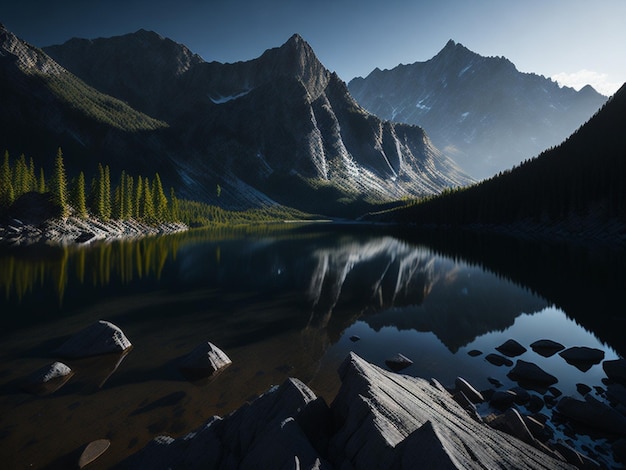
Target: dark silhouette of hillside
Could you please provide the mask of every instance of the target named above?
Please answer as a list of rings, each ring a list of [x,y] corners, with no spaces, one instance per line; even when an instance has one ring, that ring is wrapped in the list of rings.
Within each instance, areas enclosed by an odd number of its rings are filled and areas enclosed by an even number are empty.
[[[532,227],[562,227],[573,233],[596,232],[612,227],[618,227],[617,236],[623,236],[626,219],[626,135],[624,127],[626,122],[626,84],[585,124],[559,146],[544,152],[534,159],[526,161],[519,166],[472,186],[445,192],[440,196],[423,200],[409,207],[376,215],[376,219],[408,223],[457,225],[480,224],[513,225],[517,228]]]

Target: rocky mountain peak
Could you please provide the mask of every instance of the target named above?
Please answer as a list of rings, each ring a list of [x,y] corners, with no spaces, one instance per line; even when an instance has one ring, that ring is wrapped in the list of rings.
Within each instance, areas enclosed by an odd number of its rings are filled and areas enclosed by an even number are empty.
[[[60,74],[65,70],[39,50],[39,49],[20,39],[11,32],[3,25],[0,24],[0,59],[11,60],[16,64],[18,68],[25,72],[29,73]]]

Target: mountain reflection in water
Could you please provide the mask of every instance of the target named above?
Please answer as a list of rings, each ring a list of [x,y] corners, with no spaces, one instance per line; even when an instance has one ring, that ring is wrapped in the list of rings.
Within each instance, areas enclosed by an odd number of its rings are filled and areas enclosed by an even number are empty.
[[[592,304],[585,294],[598,295],[603,286],[584,272],[596,273],[597,269],[584,266],[585,262],[599,263],[597,257],[552,258],[535,245],[510,247],[472,239],[465,247],[458,239],[448,244],[440,237],[421,239],[423,244],[377,229],[308,226],[289,229],[202,230],[164,237],[72,248],[0,252],[0,306],[6,325],[0,347],[0,406],[6,413],[0,432],[5,441],[0,459],[18,465],[21,455],[30,455],[41,466],[79,447],[87,435],[93,440],[110,434],[123,443],[103,457],[105,466],[112,465],[159,434],[184,435],[214,414],[222,415],[291,375],[299,378],[329,401],[340,387],[336,368],[350,350],[385,368],[385,359],[402,352],[415,362],[404,373],[435,378],[450,386],[458,374],[484,388],[487,376],[495,376],[507,386],[506,370],[483,360],[497,346],[512,337],[525,344],[544,338],[559,340],[566,346],[586,346],[604,349],[606,359],[615,358],[625,345],[610,331],[624,319],[601,320],[562,306]],[[31,421],[21,418],[38,414],[39,398],[25,396],[19,389],[20,380],[54,358],[52,351],[68,336],[100,318],[121,326],[135,347],[100,389],[79,372],[62,388],[45,399],[50,411]],[[230,355],[234,364],[209,383],[187,383],[174,366],[178,359],[204,341],[211,341]],[[521,358],[538,363],[560,378],[559,389],[568,394],[578,382],[601,386],[603,374],[600,364],[583,373],[558,357],[544,360],[530,351]],[[546,260],[535,285],[527,270],[515,270],[516,265],[538,258]],[[53,431],[61,418],[82,424],[62,437]],[[560,265],[562,276],[575,286],[587,285],[587,291],[554,288]],[[615,285],[602,278],[608,299],[614,298]],[[30,441],[47,441],[38,453],[31,453]],[[470,358],[468,350],[480,348],[482,355]],[[175,394],[179,398],[174,404],[162,399]],[[614,257],[605,266],[619,266]],[[532,290],[515,283],[528,282]],[[605,345],[598,338],[612,339]]]

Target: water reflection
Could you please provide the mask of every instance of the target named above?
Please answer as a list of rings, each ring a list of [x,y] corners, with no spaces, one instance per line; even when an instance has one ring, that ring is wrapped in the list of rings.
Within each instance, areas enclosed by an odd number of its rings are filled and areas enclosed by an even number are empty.
[[[7,414],[0,432],[9,447],[28,454],[31,439],[49,440],[49,453],[68,452],[82,443],[81,429],[94,440],[110,433],[126,443],[110,451],[108,466],[147,442],[156,433],[185,434],[213,414],[223,414],[289,376],[299,377],[325,398],[332,399],[340,383],[335,371],[350,349],[384,368],[386,359],[400,352],[415,361],[406,374],[434,377],[449,386],[461,374],[481,388],[489,385],[485,378],[494,376],[507,387],[506,368],[493,365],[483,358],[510,337],[526,346],[545,337],[570,346],[601,347],[609,360],[625,349],[623,332],[613,310],[606,317],[588,309],[622,297],[623,259],[613,255],[603,265],[598,254],[590,257],[537,245],[497,243],[489,238],[448,240],[439,236],[416,239],[383,232],[365,234],[363,230],[308,227],[288,230],[196,231],[174,236],[72,248],[0,252],[0,284],[5,294],[0,304],[6,323],[0,351],[0,403]],[[41,404],[21,398],[11,384],[54,358],[50,354],[69,335],[102,317],[120,326],[136,347],[123,361],[106,368],[78,367],[77,378],[50,397],[47,404],[55,413],[46,412],[29,424],[22,416],[39,416]],[[234,364],[208,384],[188,384],[172,365],[185,353],[209,340],[229,354]],[[534,362],[559,377],[559,390],[575,395],[577,382],[600,387],[604,376],[600,364],[583,372],[557,356],[543,358],[529,349],[521,358]],[[81,425],[75,433],[56,438],[53,432],[57,423],[68,418]],[[478,349],[483,354],[472,358],[467,352]]]

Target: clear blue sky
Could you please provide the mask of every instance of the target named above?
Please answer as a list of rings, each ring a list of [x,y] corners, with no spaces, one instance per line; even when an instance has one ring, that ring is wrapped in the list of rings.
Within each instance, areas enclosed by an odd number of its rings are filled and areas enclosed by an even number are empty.
[[[523,72],[533,72],[550,77],[559,75],[562,81],[578,88],[588,82],[608,95],[626,81],[626,0],[473,0],[384,0],[249,0],[6,0],[0,7],[0,22],[20,37],[37,46],[60,44],[73,37],[94,38],[125,34],[142,28],[155,31],[185,45],[208,61],[232,62],[257,58],[265,49],[281,45],[296,31],[309,42],[322,62],[346,81],[358,76],[365,76],[376,67],[391,68],[398,64],[427,60],[437,53],[450,38],[483,55],[506,56]]]

